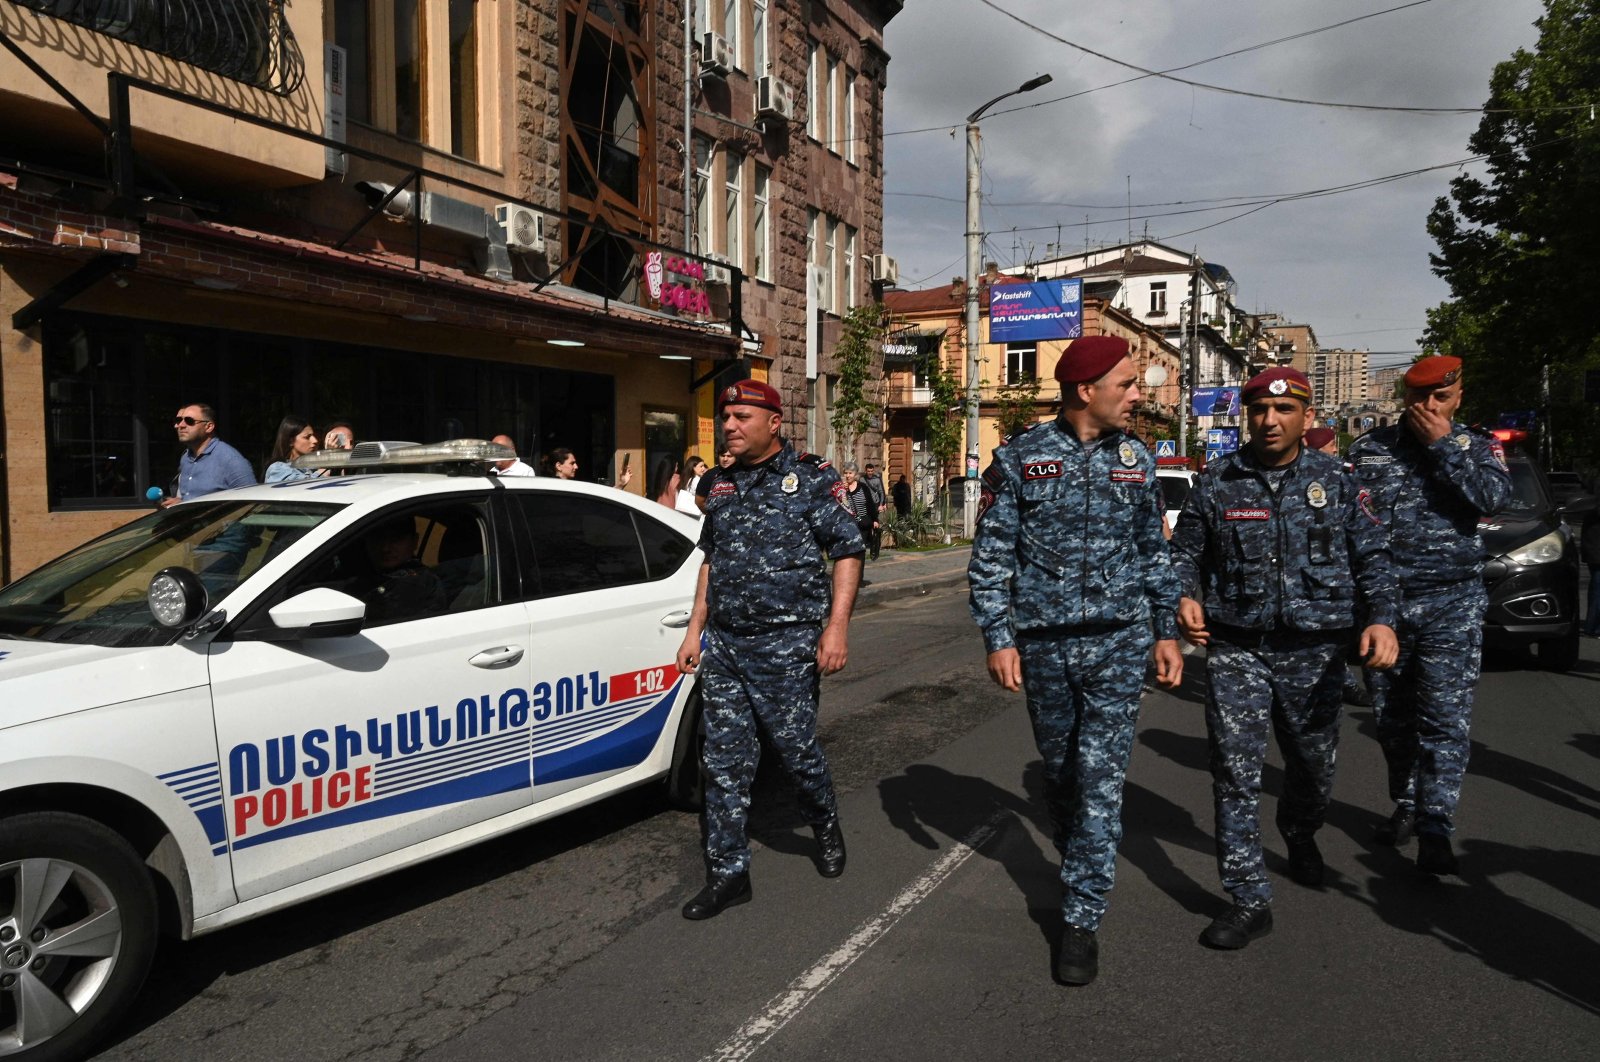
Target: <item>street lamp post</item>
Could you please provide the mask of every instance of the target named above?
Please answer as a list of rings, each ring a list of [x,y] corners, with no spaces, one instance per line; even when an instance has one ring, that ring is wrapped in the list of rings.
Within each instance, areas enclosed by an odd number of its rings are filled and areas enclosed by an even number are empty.
[[[966,119],[966,195],[966,279],[965,304],[967,415],[963,518],[964,536],[970,538],[975,534],[978,499],[977,467],[980,457],[980,375],[979,294],[978,278],[981,265],[981,219],[980,196],[981,174],[978,119],[993,105],[1012,96],[1031,91],[1052,81],[1051,75],[1045,74],[1024,83],[1016,89],[996,97],[973,111]]]

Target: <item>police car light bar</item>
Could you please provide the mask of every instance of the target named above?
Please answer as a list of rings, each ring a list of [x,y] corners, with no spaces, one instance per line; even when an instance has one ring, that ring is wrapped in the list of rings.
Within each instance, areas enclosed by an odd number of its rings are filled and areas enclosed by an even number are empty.
[[[431,444],[397,441],[362,442],[350,450],[322,450],[298,457],[293,462],[294,467],[307,470],[330,469],[380,469],[422,465],[459,464],[487,465],[494,462],[517,459],[516,453],[510,447],[478,439],[456,439]]]
[[[1516,429],[1494,429],[1491,434],[1502,442],[1521,442],[1527,439],[1527,432]]]

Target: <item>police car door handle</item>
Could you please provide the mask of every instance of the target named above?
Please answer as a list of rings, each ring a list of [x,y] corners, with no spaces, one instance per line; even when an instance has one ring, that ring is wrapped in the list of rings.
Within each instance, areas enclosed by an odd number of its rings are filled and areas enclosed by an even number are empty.
[[[662,626],[673,628],[684,628],[688,626],[691,616],[690,611],[681,610],[670,613],[660,619]]]
[[[525,652],[521,647],[503,646],[485,650],[471,657],[469,661],[473,666],[488,669],[498,669],[513,666],[521,660]]]

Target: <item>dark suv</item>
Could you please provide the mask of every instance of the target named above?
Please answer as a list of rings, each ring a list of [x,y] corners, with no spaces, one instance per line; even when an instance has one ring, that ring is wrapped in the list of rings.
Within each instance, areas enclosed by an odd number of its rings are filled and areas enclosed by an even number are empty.
[[[1508,439],[1506,457],[1514,490],[1502,511],[1482,518],[1479,525],[1487,559],[1482,575],[1490,600],[1484,623],[1485,646],[1535,647],[1540,664],[1551,671],[1569,671],[1579,658],[1579,555],[1573,534],[1562,522],[1563,515],[1585,513],[1595,506],[1594,498],[1583,494],[1558,507],[1548,481],[1531,454]]]

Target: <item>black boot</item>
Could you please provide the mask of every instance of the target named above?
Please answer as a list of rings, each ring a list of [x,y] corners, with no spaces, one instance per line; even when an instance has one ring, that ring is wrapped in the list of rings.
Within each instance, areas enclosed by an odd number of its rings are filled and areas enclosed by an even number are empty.
[[[1325,874],[1324,860],[1314,839],[1307,838],[1299,841],[1288,841],[1289,878],[1299,884],[1309,888],[1317,888],[1323,886]]]
[[[1402,805],[1396,807],[1389,819],[1375,828],[1374,839],[1376,843],[1384,845],[1402,845],[1412,837],[1414,825],[1414,811],[1410,808]]]
[[[825,878],[837,878],[843,873],[846,861],[846,851],[844,838],[837,817],[824,824],[813,827],[818,847],[817,871]]]
[[[1448,836],[1440,833],[1426,832],[1418,834],[1418,850],[1416,864],[1419,871],[1432,875],[1458,875],[1458,863]]]
[[[1270,908],[1265,906],[1246,906],[1236,903],[1232,907],[1215,918],[1201,936],[1201,942],[1209,947],[1226,950],[1242,949],[1252,941],[1270,932],[1273,924]]]
[[[728,878],[712,878],[682,909],[683,918],[694,920],[704,920],[714,917],[727,908],[749,902],[752,897],[752,890],[748,872]]]
[[[1098,944],[1095,932],[1072,924],[1066,924],[1054,966],[1055,979],[1060,983],[1068,985],[1087,985],[1096,978],[1098,971]]]

